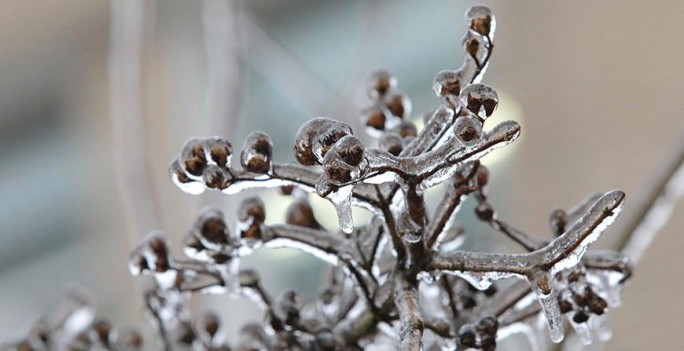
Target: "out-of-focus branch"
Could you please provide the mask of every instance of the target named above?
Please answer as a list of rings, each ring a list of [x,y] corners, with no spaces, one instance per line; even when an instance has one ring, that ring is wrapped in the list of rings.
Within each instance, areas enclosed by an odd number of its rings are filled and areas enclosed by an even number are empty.
[[[109,64],[110,110],[116,181],[122,206],[128,226],[128,235],[131,245],[137,242],[140,233],[145,233],[157,227],[155,207],[150,179],[147,169],[148,165],[146,155],[142,150],[146,150],[141,90],[143,51],[146,35],[145,26],[146,20],[154,11],[154,1],[122,0],[111,0],[111,16]]]
[[[638,214],[627,228],[625,238],[618,248],[627,256],[632,260],[633,264],[637,263],[660,231],[668,221],[678,201],[684,194],[684,148],[682,150],[656,187],[646,203],[641,207]]]

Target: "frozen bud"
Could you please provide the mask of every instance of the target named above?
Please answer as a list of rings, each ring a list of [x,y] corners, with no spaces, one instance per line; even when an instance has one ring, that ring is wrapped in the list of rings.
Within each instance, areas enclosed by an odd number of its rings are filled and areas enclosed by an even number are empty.
[[[188,175],[183,167],[180,162],[178,158],[174,158],[169,166],[168,171],[174,184],[180,188],[185,192],[195,195],[202,193],[206,188],[203,182],[196,180],[200,178],[196,176],[194,180]]]
[[[245,142],[241,152],[240,159],[242,167],[249,172],[258,173],[267,173],[271,167],[273,145],[270,138],[265,132],[256,131],[249,134]]]
[[[482,35],[487,36],[493,35],[495,28],[495,18],[491,11],[488,7],[481,5],[475,5],[470,7],[467,11],[465,16],[468,27],[472,30]]]
[[[286,212],[286,222],[287,224],[316,229],[320,229],[321,225],[317,221],[314,215],[313,210],[308,200],[304,199],[297,199],[291,203]]]
[[[293,192],[295,188],[295,186],[291,185],[284,185],[279,188],[281,194],[284,195],[292,195]]]
[[[409,120],[403,120],[395,130],[402,138],[414,137],[417,136],[417,128],[413,122]]]
[[[285,323],[285,324],[293,326],[299,324],[299,315],[301,304],[301,299],[299,295],[296,291],[292,290],[288,290],[283,293],[278,300],[277,307],[277,311],[281,318]]]
[[[179,162],[178,158],[174,158],[170,164],[168,168],[169,173],[176,182],[183,184],[193,182],[193,180],[189,178],[185,171]]]
[[[593,313],[597,315],[601,315],[605,313],[608,307],[608,305],[607,301],[602,298],[598,295],[594,295],[589,301],[587,305],[587,308]]]
[[[367,108],[362,111],[362,118],[367,128],[367,132],[373,136],[379,135],[379,132],[383,131],[387,128],[389,111],[385,107],[380,104],[376,104]]]
[[[463,72],[459,70],[457,71],[450,71],[446,70],[440,72],[435,76],[433,88],[435,92],[442,100],[444,104],[451,108],[455,108],[459,103],[459,97],[461,89],[469,82],[465,78]]]
[[[386,71],[380,70],[372,73],[369,77],[367,81],[367,89],[369,97],[376,99],[381,97],[385,95],[389,90],[396,88],[397,84],[396,78]]]
[[[469,147],[475,145],[479,141],[482,136],[482,126],[480,121],[473,117],[458,117],[455,122],[453,127],[455,135],[460,143],[465,147]]]
[[[205,142],[206,148],[212,161],[222,168],[226,169],[230,167],[230,163],[233,149],[231,144],[226,139],[219,137],[210,137],[212,138],[207,138]]]
[[[573,310],[572,298],[572,294],[569,290],[565,289],[561,290],[557,297],[557,300],[560,311],[564,314],[569,312]]]
[[[240,206],[239,215],[239,219],[242,221],[252,220],[257,223],[263,223],[265,220],[265,206],[261,197],[250,197],[243,200]]]
[[[205,314],[201,322],[201,329],[208,334],[209,337],[213,339],[220,327],[220,320],[218,316],[214,313],[209,312]]]
[[[147,271],[158,272],[160,273],[165,272],[170,268],[170,258],[168,248],[161,232],[151,232],[147,237],[144,242],[134,249],[129,260],[129,269],[133,275],[138,275]]]
[[[352,135],[348,135],[339,140],[326,155],[323,161],[324,171],[331,184],[339,185],[347,183],[359,178],[361,172],[360,165],[364,158],[364,147],[360,140]]]
[[[484,119],[492,115],[498,104],[498,95],[494,89],[486,85],[478,83],[474,83],[466,86],[460,93],[460,100],[462,105],[471,112],[481,118]]]
[[[183,253],[187,256],[191,258],[198,259],[201,252],[205,251],[207,249],[195,235],[191,231],[183,240]]]
[[[350,165],[356,166],[360,164],[363,159],[364,155],[364,147],[361,141],[356,137],[352,135],[349,135],[342,138],[336,142],[333,146],[334,150],[339,157],[346,163]]]
[[[239,271],[239,280],[240,286],[247,287],[256,287],[259,283],[260,277],[257,271],[253,269],[246,268]]]
[[[573,298],[578,306],[582,307],[586,307],[593,296],[593,291],[587,286],[585,286],[583,290],[580,292],[573,292]]]
[[[465,52],[474,60],[478,67],[482,65],[485,58],[487,49],[486,44],[481,36],[469,31],[463,36],[462,43]]]
[[[403,119],[409,116],[411,112],[412,106],[410,99],[404,94],[399,92],[393,92],[386,95],[384,99],[386,105],[388,110],[392,113],[392,115]]]
[[[196,226],[197,233],[201,241],[203,246],[210,246],[213,248],[217,248],[228,243],[229,234],[229,230],[225,222],[223,214],[221,211],[214,209],[207,209],[202,212],[199,217]]]
[[[352,135],[352,130],[348,125],[328,118],[319,117],[308,121],[301,126],[296,136],[294,150],[295,157],[300,164],[305,165],[315,165],[321,163],[329,148],[344,136]]]
[[[203,173],[208,164],[208,162],[204,148],[205,144],[203,140],[195,138],[186,141],[182,149],[179,159],[180,163],[185,171],[189,174],[198,177],[202,176]]]
[[[265,206],[260,197],[251,197],[246,199],[241,203],[238,215],[239,223],[240,238],[243,239],[260,241],[262,238],[262,231],[261,226],[265,220]]]
[[[220,167],[216,165],[210,165],[206,167],[202,178],[204,183],[208,188],[222,190],[228,187],[231,183],[232,177],[225,169]]]
[[[398,156],[401,152],[403,148],[403,143],[402,138],[398,134],[392,133],[388,133],[383,135],[379,141],[379,148],[390,153],[395,156]]]

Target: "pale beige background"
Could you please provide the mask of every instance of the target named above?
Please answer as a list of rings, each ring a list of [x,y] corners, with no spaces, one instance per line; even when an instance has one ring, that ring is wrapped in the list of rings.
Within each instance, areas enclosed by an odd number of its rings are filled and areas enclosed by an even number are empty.
[[[522,122],[524,130],[516,148],[502,152],[505,157],[493,166],[492,197],[504,217],[533,233],[546,233],[548,211],[558,206],[568,207],[591,192],[620,188],[628,193],[626,211],[598,245],[611,247],[670,159],[684,146],[684,28],[684,1],[589,1],[487,1],[498,17],[496,51],[485,81],[499,91],[510,108],[499,110]],[[141,320],[138,290],[126,270],[125,259],[131,246],[127,229],[115,185],[108,101],[107,57],[109,12],[108,3],[82,0],[7,0],[0,3],[0,303],[0,340],[16,334],[57,302],[66,284],[72,282],[88,287],[97,298],[99,309],[119,325]],[[260,127],[273,135],[282,161],[288,158],[292,135],[303,119],[324,114],[356,124],[354,113],[366,104],[361,87],[365,73],[378,66],[391,69],[414,102],[415,116],[438,103],[429,89],[436,71],[457,66],[461,59],[462,13],[469,3],[440,1],[398,2],[247,1],[234,4],[252,24],[246,29],[238,24],[240,66],[232,114],[218,131],[204,114],[205,64],[200,1],[158,1],[156,12],[149,20],[151,39],[146,48],[144,96],[145,152],[158,216],[157,226],[168,231],[175,244],[191,224],[200,202],[217,203],[232,214],[233,202],[212,196],[202,200],[183,194],[166,179],[165,167],[185,139],[193,135],[226,134],[240,144],[245,131]],[[624,295],[624,307],[611,313],[614,335],[607,350],[682,350],[681,317],[684,313],[683,239],[684,205],[678,206],[672,220],[644,258]],[[278,256],[259,263],[266,269],[284,261],[297,272],[273,278],[273,286],[291,285],[295,277],[311,270],[311,261]],[[217,303],[236,321],[256,311],[218,297],[195,303],[198,310]]]

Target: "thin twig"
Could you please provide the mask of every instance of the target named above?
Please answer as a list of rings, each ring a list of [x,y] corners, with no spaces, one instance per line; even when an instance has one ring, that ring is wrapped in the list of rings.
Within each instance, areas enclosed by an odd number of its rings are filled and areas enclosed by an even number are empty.
[[[618,246],[621,251],[633,261],[636,265],[661,230],[667,223],[678,201],[684,194],[684,148],[669,168],[665,175],[655,188],[649,199],[640,209],[638,213],[627,227],[626,235]]]

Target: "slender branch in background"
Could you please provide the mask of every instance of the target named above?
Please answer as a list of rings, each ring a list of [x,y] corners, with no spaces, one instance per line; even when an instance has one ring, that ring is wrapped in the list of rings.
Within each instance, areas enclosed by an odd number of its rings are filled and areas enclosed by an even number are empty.
[[[144,43],[147,36],[145,22],[154,11],[154,1],[122,0],[112,0],[110,3],[111,9],[110,47],[109,54],[110,114],[117,187],[128,227],[127,231],[131,247],[139,240],[139,236],[157,227],[156,212],[150,177],[147,170],[149,163],[143,150],[147,150],[144,126],[141,87]]]
[[[202,0],[202,17],[206,64],[205,114],[208,121],[208,133],[234,139],[238,125],[240,73],[238,60],[239,48],[237,29],[237,17],[236,8],[239,4],[224,0]],[[201,201],[201,205],[220,202],[224,199],[218,194],[204,194]]]
[[[634,264],[638,263],[642,256],[651,244],[662,228],[667,224],[672,213],[678,201],[684,194],[684,149],[682,149],[667,172],[644,205],[627,228],[625,237],[622,243],[618,246],[625,255],[631,259]]]
[[[245,61],[277,90],[305,115],[310,116],[320,115],[325,105],[334,99],[334,94],[331,88],[326,85],[297,58],[284,47],[269,36],[267,32],[248,16],[240,16],[240,28],[244,31],[247,48],[250,53],[250,58],[242,57]]]

